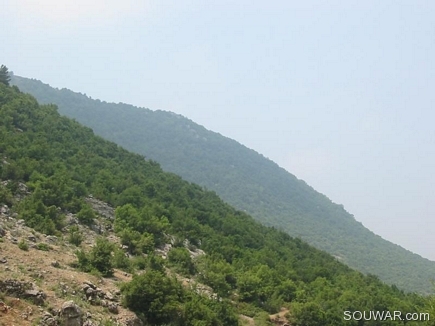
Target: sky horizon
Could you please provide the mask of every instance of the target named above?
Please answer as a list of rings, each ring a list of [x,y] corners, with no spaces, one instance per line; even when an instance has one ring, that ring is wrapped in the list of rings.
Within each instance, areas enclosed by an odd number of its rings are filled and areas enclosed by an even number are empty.
[[[429,230],[435,229],[434,206],[435,127],[433,129],[435,94],[432,89],[435,81],[435,3],[427,1],[343,2],[339,1],[273,2],[247,1],[206,4],[200,1],[134,2],[99,1],[91,2],[42,0],[36,4],[29,0],[0,0],[3,50],[0,64],[4,64],[17,75],[40,80],[54,87],[71,89],[108,102],[123,102],[138,106],[175,112],[261,153],[346,209],[368,228],[384,238],[435,262],[435,238]]]

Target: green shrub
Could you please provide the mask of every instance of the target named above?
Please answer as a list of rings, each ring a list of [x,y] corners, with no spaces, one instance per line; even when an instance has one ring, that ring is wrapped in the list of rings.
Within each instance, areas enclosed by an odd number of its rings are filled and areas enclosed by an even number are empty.
[[[89,253],[87,253],[82,250],[77,251],[76,254],[78,260],[77,264],[80,269],[86,272],[90,272],[94,270],[99,272],[104,277],[113,276],[113,263],[112,252],[114,248],[112,243],[106,239],[101,237],[96,239],[96,243]]]
[[[1,186],[0,187],[0,205],[4,205],[5,204],[9,206],[11,206],[13,203],[13,196],[10,190]]]
[[[179,307],[183,292],[181,285],[174,279],[168,277],[160,271],[150,270],[143,274],[134,276],[132,281],[123,285],[121,290],[124,296],[124,305],[134,311],[141,313],[146,317],[147,322],[154,325],[168,324],[179,319]]]
[[[89,272],[92,270],[92,266],[90,262],[90,259],[89,254],[88,254],[83,250],[77,250],[75,253],[75,254],[77,258],[77,264],[74,264],[74,267],[76,267],[80,269],[85,272]]]
[[[135,255],[139,255],[143,253],[149,253],[153,251],[155,246],[154,240],[154,236],[146,232],[141,233],[137,231],[130,228],[126,228],[119,232],[120,239],[123,245],[127,246],[130,253]]]
[[[75,226],[71,226],[69,230],[68,241],[69,242],[74,245],[79,247],[83,240],[83,236],[78,227],[78,226],[73,225]]]
[[[144,270],[148,265],[148,261],[147,257],[141,256],[136,256],[138,257],[133,257],[131,262],[133,267],[134,268],[140,270]]]
[[[112,243],[106,239],[101,237],[96,239],[96,244],[92,249],[90,253],[90,261],[92,266],[100,272],[101,272],[104,277],[111,276],[113,275],[113,265],[112,252],[114,248]]]
[[[120,249],[116,249],[114,252],[113,259],[113,267],[118,268],[127,272],[132,272],[133,268],[133,265],[129,258],[126,255],[124,251]]]
[[[185,275],[193,275],[195,272],[195,267],[190,256],[189,252],[186,248],[182,247],[176,247],[178,248],[173,248],[169,251],[168,256],[168,260],[170,264],[174,267],[175,267],[176,271]]]
[[[45,243],[39,243],[36,245],[36,249],[44,251],[49,251],[51,249],[49,245]]]
[[[90,225],[92,224],[95,217],[96,217],[94,212],[92,208],[88,205],[84,205],[81,209],[77,214],[77,217],[81,223],[88,225]]]
[[[22,240],[18,243],[18,247],[22,250],[27,251],[29,250],[29,247],[26,241]]]

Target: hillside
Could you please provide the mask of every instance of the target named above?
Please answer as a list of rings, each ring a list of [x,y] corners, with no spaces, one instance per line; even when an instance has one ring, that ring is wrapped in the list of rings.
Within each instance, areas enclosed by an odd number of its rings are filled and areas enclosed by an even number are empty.
[[[54,105],[40,105],[29,95],[23,94],[15,87],[8,87],[0,83],[0,175],[1,234],[0,249],[5,256],[1,261],[2,282],[7,282],[1,298],[12,304],[24,291],[10,291],[9,285],[29,279],[48,290],[48,294],[35,289],[28,293],[40,301],[34,301],[29,311],[37,307],[42,320],[53,318],[56,311],[63,319],[62,309],[58,313],[58,301],[64,296],[92,311],[91,305],[107,308],[94,313],[101,319],[83,322],[78,325],[117,325],[117,318],[109,318],[103,323],[104,313],[117,313],[107,300],[122,303],[119,308],[132,310],[147,325],[236,325],[246,323],[253,325],[270,325],[283,323],[271,320],[269,314],[284,314],[294,326],[337,325],[361,325],[361,322],[343,321],[344,310],[383,310],[418,313],[430,310],[430,300],[413,294],[406,294],[393,286],[387,286],[373,276],[365,276],[349,268],[331,256],[283,232],[263,226],[244,213],[223,202],[216,194],[162,170],[159,165],[94,135],[91,129],[60,115]],[[82,280],[83,274],[74,274],[77,270],[101,279],[101,288]],[[66,270],[54,271],[46,262],[54,256],[59,259],[50,266]],[[63,282],[68,271],[78,280]],[[44,278],[44,270],[57,277]],[[72,257],[70,245],[78,246]],[[43,302],[49,297],[54,307]],[[403,321],[396,321],[390,325],[402,325]],[[20,282],[16,288],[28,287]],[[118,273],[123,270],[124,280]],[[77,286],[82,285],[79,295]]]
[[[231,139],[210,131],[186,118],[169,112],[152,110],[134,107],[130,105],[106,103],[65,89],[55,89],[39,81],[13,76],[12,83],[34,96],[43,103],[53,103],[59,106],[59,112],[90,127],[99,135],[135,152],[160,163],[163,169],[177,174],[188,180],[214,191],[227,202],[237,208],[250,214],[261,223],[281,229],[293,236],[298,237],[318,248],[328,252],[350,266],[362,272],[376,275],[389,284],[395,284],[402,289],[427,293],[431,280],[435,279],[435,263],[421,257],[374,234],[360,223],[340,205],[334,203],[308,185],[263,156]]]
[[[74,318],[67,317],[69,308],[76,307],[75,311],[87,326],[105,325],[110,326],[118,325],[141,326],[137,315],[120,305],[120,298],[119,283],[131,280],[132,275],[117,269],[112,278],[102,278],[71,267],[77,259],[74,253],[78,248],[68,241],[68,234],[66,230],[71,229],[72,225],[67,225],[64,232],[58,237],[40,233],[31,228],[24,225],[23,221],[12,217],[13,211],[3,205],[0,214],[0,228],[2,232],[0,247],[1,262],[0,283],[0,325],[5,326],[17,325],[24,326],[36,325],[51,326],[56,325],[66,319],[72,323]],[[85,226],[79,225],[80,230],[86,238],[81,247],[91,248],[99,234]],[[91,293],[88,287],[99,288],[99,292]],[[20,184],[21,190],[28,190],[24,184]]]

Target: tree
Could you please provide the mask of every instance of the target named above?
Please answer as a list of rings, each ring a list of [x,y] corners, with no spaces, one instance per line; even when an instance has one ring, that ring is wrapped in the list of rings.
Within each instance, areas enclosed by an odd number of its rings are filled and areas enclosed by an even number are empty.
[[[323,325],[328,324],[325,318],[325,314],[320,305],[314,302],[309,302],[307,303],[300,303],[293,305],[293,312],[292,317],[293,321],[292,325],[299,326],[319,326]]]
[[[92,249],[90,253],[90,261],[93,267],[97,269],[105,277],[113,275],[113,267],[112,258],[111,254],[113,250],[113,244],[106,239],[101,237],[96,239],[96,244]]]
[[[122,290],[124,297],[124,304],[132,310],[145,317],[150,325],[157,325],[166,324],[180,320],[180,315],[182,308],[182,299],[184,294],[183,289],[176,279],[167,277],[163,272],[152,270],[148,270],[146,273],[134,276],[132,281],[123,285]]]
[[[95,217],[96,217],[94,212],[92,208],[88,205],[84,205],[80,211],[78,212],[77,217],[81,223],[83,223],[87,225],[91,225],[93,222]]]
[[[82,270],[86,272],[90,272],[93,270],[100,272],[103,277],[108,277],[113,275],[113,265],[112,252],[114,248],[113,244],[105,238],[101,237],[96,239],[96,242],[90,253],[88,254],[82,250],[80,250],[75,253],[78,259],[78,267]]]
[[[195,272],[195,267],[191,258],[189,252],[186,248],[182,247],[184,248],[174,248],[169,251],[168,256],[168,260],[170,264],[174,266],[177,271],[178,272],[182,274],[187,276],[189,275],[193,275]]]
[[[9,72],[7,67],[3,65],[1,65],[0,70],[0,83],[2,83],[8,86],[10,81],[10,79]]]

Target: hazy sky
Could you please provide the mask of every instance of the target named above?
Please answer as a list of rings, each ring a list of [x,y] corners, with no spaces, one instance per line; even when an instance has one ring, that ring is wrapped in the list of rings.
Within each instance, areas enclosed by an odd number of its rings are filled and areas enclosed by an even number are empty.
[[[38,79],[58,88],[65,87],[106,101],[123,102],[145,107],[174,111],[262,153],[336,202],[341,204],[367,227],[385,238],[435,261],[435,104],[435,1],[226,1],[221,1],[45,0],[0,0],[0,61],[18,75]]]

